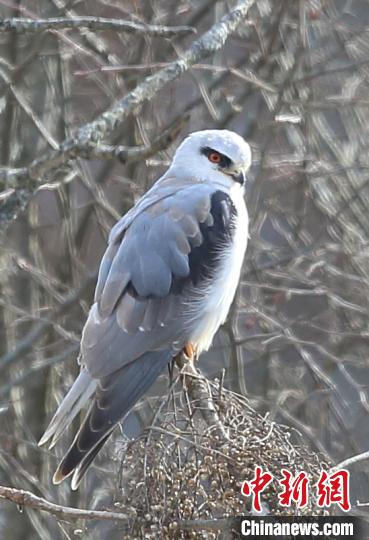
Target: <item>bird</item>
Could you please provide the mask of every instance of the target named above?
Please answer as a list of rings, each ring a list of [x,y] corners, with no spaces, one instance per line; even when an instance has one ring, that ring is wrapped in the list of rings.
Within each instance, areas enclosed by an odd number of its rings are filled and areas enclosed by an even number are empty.
[[[244,198],[244,188],[251,162],[251,149],[243,137],[232,131],[212,129],[192,132],[179,145],[168,169],[120,220],[111,229],[106,250],[100,264],[93,303],[82,332],[78,360],[81,371],[54,415],[39,442],[40,447],[48,442],[52,448],[80,411],[88,405],[86,413],[71,445],[59,464],[53,477],[53,483],[58,484],[72,475],[71,488],[76,490],[91,463],[112,432],[165,368],[182,352],[191,357],[208,350],[219,327],[225,322],[238,285],[248,239],[248,215]]]

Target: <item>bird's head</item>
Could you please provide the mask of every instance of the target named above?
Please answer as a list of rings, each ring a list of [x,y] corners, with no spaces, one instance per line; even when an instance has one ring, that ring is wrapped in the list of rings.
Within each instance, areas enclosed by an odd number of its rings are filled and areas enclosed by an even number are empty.
[[[191,133],[181,144],[175,153],[170,171],[175,172],[176,176],[182,176],[191,177],[199,181],[206,181],[215,182],[230,187],[235,183],[239,184],[243,186],[246,180],[246,175],[251,163],[251,152],[250,147],[246,141],[239,135],[231,131],[225,130],[206,130]]]

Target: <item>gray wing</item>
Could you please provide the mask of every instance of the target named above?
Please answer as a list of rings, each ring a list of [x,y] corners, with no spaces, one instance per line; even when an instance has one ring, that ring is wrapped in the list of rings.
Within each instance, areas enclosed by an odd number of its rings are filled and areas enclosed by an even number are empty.
[[[94,378],[104,377],[126,365],[148,351],[170,349],[175,353],[183,347],[187,337],[188,321],[183,320],[186,301],[186,287],[182,287],[190,273],[189,256],[190,251],[202,244],[201,223],[211,223],[211,198],[214,188],[206,184],[198,184],[188,186],[155,201],[135,215],[130,223],[118,223],[110,237],[109,244],[101,264],[94,302],[84,329],[81,342],[81,363]]]

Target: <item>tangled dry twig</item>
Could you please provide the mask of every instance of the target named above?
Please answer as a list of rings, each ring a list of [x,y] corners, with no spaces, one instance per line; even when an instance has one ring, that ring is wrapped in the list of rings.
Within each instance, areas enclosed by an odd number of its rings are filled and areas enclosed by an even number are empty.
[[[254,411],[246,399],[223,388],[219,381],[211,382],[200,374],[191,362],[186,364],[182,362],[181,378],[183,387],[169,399],[164,398],[152,424],[141,437],[125,445],[122,467],[122,488],[119,496],[121,508],[133,507],[137,513],[128,526],[126,538],[156,538],[159,532],[166,538],[192,538],[195,530],[197,538],[219,538],[220,531],[240,530],[237,517],[250,513],[250,504],[241,494],[241,481],[253,478],[255,466],[259,465],[277,478],[281,478],[281,469],[285,468],[296,474],[303,470],[307,472],[313,485],[318,479],[318,472],[323,468],[329,468],[324,459],[293,440],[293,433],[287,428],[271,422]],[[308,505],[302,509],[281,507],[278,502],[278,486],[276,480],[263,493],[263,513],[274,515],[315,515],[323,513],[312,494]]]

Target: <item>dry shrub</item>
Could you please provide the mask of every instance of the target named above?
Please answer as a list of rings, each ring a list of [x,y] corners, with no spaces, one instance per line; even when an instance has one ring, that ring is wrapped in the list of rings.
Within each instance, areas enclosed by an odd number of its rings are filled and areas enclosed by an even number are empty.
[[[175,384],[169,398],[163,398],[151,426],[138,438],[125,444],[121,471],[122,479],[118,505],[125,509],[134,509],[135,515],[123,538],[199,538],[225,538],[224,534],[236,535],[238,521],[234,517],[251,513],[250,498],[242,496],[240,489],[243,480],[251,480],[255,473],[255,466],[259,465],[277,478],[281,478],[281,469],[286,468],[295,475],[301,471],[307,471],[312,486],[317,481],[320,470],[329,468],[327,462],[319,455],[310,451],[299,442],[299,433],[270,421],[254,411],[245,398],[223,388],[219,380],[212,383],[197,373],[186,377],[180,392]],[[323,513],[316,505],[314,490],[310,489],[308,506],[300,510],[294,505],[286,509],[278,504],[279,485],[275,479],[262,494],[263,515],[318,515]]]

